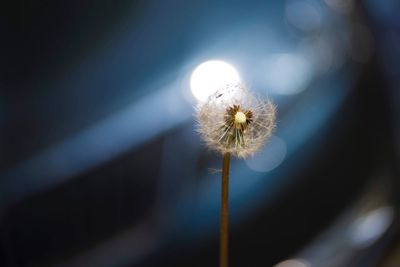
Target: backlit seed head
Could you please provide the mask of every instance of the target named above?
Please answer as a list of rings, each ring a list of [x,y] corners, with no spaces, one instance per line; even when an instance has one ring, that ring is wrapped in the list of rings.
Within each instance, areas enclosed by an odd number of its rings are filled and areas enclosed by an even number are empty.
[[[208,147],[223,154],[228,152],[235,156],[244,158],[255,153],[263,146],[275,127],[275,106],[267,99],[256,97],[252,94],[240,83],[235,85],[229,85],[219,90],[208,98],[206,102],[199,105],[197,109],[196,115],[199,125],[198,130]]]

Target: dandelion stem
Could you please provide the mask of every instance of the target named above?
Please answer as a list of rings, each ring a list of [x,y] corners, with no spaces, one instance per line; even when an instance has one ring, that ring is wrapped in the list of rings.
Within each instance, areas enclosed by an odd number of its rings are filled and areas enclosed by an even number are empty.
[[[229,151],[223,155],[222,181],[221,184],[221,200],[220,223],[220,267],[228,267],[228,201],[229,181],[229,177],[230,155]]]

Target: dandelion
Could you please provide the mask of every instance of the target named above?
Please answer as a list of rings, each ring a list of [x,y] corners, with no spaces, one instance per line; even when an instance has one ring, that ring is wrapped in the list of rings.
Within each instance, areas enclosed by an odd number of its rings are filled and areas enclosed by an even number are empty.
[[[199,125],[198,129],[204,141],[209,148],[222,154],[229,153],[240,158],[244,158],[255,153],[263,146],[275,127],[275,107],[269,100],[254,96],[240,83],[235,85],[228,85],[210,96],[207,101],[199,106],[196,114]]]
[[[265,143],[275,127],[275,120],[276,112],[275,107],[270,100],[255,96],[246,88],[240,84],[228,85],[210,96],[206,102],[201,104],[197,109],[196,115],[199,126],[198,130],[207,146],[211,149],[218,152],[223,155],[222,181],[221,188],[220,234],[220,267],[228,267],[228,202],[229,180],[229,168],[231,154],[242,159],[257,152]]]

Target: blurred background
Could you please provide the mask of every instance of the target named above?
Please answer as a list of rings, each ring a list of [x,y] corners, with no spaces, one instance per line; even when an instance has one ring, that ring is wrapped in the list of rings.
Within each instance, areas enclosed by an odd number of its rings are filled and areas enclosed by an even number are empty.
[[[1,21],[0,142],[0,266],[130,266],[134,267],[181,266],[217,266],[221,157],[205,148],[195,130],[194,107],[221,83],[241,81],[256,92],[268,96],[278,107],[277,129],[263,150],[252,158],[232,161],[230,187],[230,266],[321,267],[400,267],[399,203],[400,159],[400,2],[396,0],[373,1],[333,0],[240,1],[182,0],[158,1],[83,1],[7,1],[1,4]]]

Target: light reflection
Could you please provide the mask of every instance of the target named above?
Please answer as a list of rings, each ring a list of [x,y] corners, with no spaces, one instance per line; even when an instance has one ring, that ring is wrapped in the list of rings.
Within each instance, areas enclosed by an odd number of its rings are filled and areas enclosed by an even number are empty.
[[[312,72],[310,62],[300,54],[296,53],[283,53],[274,55],[264,62],[263,67],[265,78],[264,82],[267,88],[276,94],[289,95],[300,93],[302,91],[306,88],[311,79]]]
[[[280,138],[276,136],[272,135],[263,149],[263,150],[258,153],[252,157],[246,159],[246,163],[249,168],[255,171],[260,172],[267,172],[272,170],[278,167],[282,163],[285,158],[287,151],[286,143]]]
[[[321,74],[326,72],[330,70],[333,64],[334,58],[334,49],[329,41],[325,38],[318,38],[317,40],[307,39],[302,40],[298,46],[298,50],[309,58],[313,69],[316,74]],[[338,57],[343,57],[339,53]]]
[[[234,67],[224,61],[214,60],[203,62],[203,63],[196,67],[191,76],[190,81],[190,86],[192,93],[198,101],[203,101],[207,100],[208,96],[215,92],[222,86],[229,84],[236,84],[240,82],[240,78],[238,73]]]
[[[298,47],[298,53],[306,56],[304,57],[309,58],[311,67],[315,74],[321,74],[325,73],[329,71],[334,71],[339,69],[343,67],[345,63],[350,52],[350,47],[351,43],[349,33],[346,31],[342,31],[344,32],[333,34],[322,34],[317,38],[304,38],[300,43]]]
[[[321,22],[322,20],[321,16],[316,7],[309,2],[303,1],[293,1],[288,3],[285,12],[286,17],[289,23],[298,29],[306,32],[318,30],[321,26]]]
[[[276,267],[311,267],[311,265],[307,262],[305,260],[299,259],[289,259],[291,260],[286,260],[275,265],[273,266]]]
[[[341,13],[347,13],[347,14],[352,12],[354,8],[354,0],[325,0],[325,3],[334,10]]]
[[[355,246],[364,248],[369,246],[372,244],[380,237],[384,234],[391,224],[393,220],[394,214],[393,208],[388,206],[384,206],[374,210],[359,218],[354,222],[351,237],[352,242]]]
[[[60,184],[68,179],[109,160],[118,155],[143,143],[190,118],[192,107],[185,103],[182,95],[177,92],[175,83],[144,97],[125,109],[107,118],[95,125],[71,137],[65,141],[50,147],[34,157],[16,166],[0,175],[0,218],[2,214],[2,208],[27,196]],[[31,185],[27,187],[20,187],[21,184]],[[138,116],[138,114],[146,114],[146,116]]]

